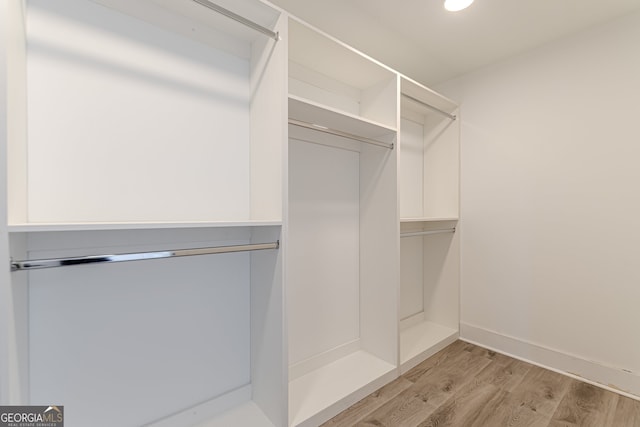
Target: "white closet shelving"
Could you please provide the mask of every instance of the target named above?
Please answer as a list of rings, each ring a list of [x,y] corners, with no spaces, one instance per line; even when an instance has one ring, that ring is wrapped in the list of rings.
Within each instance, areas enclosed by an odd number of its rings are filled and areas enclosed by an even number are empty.
[[[396,137],[396,97],[397,75],[323,34],[294,20],[290,20],[289,67],[289,119],[315,125],[315,129],[302,128],[291,121],[289,128],[289,181],[287,289],[289,344],[289,424],[295,426],[316,426],[395,377],[397,360],[397,316],[393,302],[398,297],[394,278],[397,274],[397,241],[396,150],[392,148]],[[353,139],[368,138],[387,147]],[[335,135],[334,131],[349,134],[350,138]]]
[[[143,0],[133,2],[117,0],[6,1],[12,36],[7,44],[8,72],[8,220],[5,228],[14,260],[27,260],[164,251],[281,241],[283,164],[286,115],[286,45],[193,1]],[[15,358],[10,362],[6,401],[18,404],[64,404],[68,425],[224,425],[229,420],[251,420],[251,426],[279,426],[285,424],[287,391],[282,379],[285,374],[282,250],[268,250],[12,272],[10,276],[14,335],[6,345]],[[286,18],[281,12],[258,0],[219,0],[215,3],[268,29],[286,36]],[[104,417],[104,408],[119,408]]]
[[[0,404],[64,405],[68,425],[316,427],[458,337],[458,232],[405,236],[401,234],[449,230],[458,227],[458,122],[454,103],[262,0],[0,0],[0,60],[0,98],[6,101],[7,134],[0,134],[3,151],[0,195],[7,208],[0,211],[0,256],[11,258],[16,271],[0,272]],[[274,248],[196,256],[185,250],[275,243]],[[29,261],[64,260],[61,268],[29,268]],[[162,251],[175,257],[121,263],[123,256],[150,258]]]
[[[458,235],[455,231],[458,220],[458,181],[459,169],[458,122],[453,117],[457,108],[454,103],[416,83],[404,78],[401,82],[400,169],[401,262],[400,323],[400,372],[405,372],[458,338],[459,329],[459,271]]]

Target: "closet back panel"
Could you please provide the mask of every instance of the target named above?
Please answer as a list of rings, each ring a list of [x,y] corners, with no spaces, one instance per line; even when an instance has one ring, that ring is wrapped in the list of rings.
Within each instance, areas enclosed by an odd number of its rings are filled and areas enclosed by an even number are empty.
[[[454,329],[459,329],[459,289],[457,285],[460,281],[460,274],[459,243],[460,239],[459,232],[454,233],[446,233],[424,236],[424,307],[426,319]]]
[[[290,365],[359,339],[359,218],[360,214],[359,175],[359,154],[352,151],[290,139],[289,148],[289,267],[288,288]]]
[[[250,254],[238,253],[126,263],[70,267],[29,272],[30,403],[40,405],[61,402],[66,406],[69,425],[113,426],[126,420],[127,425],[141,425],[215,397],[250,382]],[[31,258],[59,256],[61,251],[30,251]],[[116,408],[117,420],[104,416],[106,408]]]
[[[249,218],[249,160],[249,61],[221,51],[86,0],[29,0],[27,9],[28,191],[28,222],[237,220]]]
[[[424,216],[438,218],[457,218],[459,213],[459,121],[436,115],[431,115],[426,118],[424,130],[425,134],[424,157]]]
[[[399,174],[400,186],[399,185],[400,208],[400,214],[401,218],[418,218],[423,217],[424,191],[423,185],[424,179],[424,125],[419,123],[402,117],[401,124],[400,176]]]
[[[400,300],[400,320],[405,319],[424,310],[424,263],[423,237],[406,237],[400,239],[400,259],[401,263]]]

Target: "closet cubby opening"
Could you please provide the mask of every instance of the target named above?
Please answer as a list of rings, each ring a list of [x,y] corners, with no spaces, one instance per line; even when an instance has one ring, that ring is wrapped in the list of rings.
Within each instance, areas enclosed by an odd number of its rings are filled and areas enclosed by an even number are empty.
[[[218,222],[282,221],[282,149],[285,133],[279,125],[286,114],[286,45],[191,1],[147,0],[132,2],[113,0],[30,0],[11,5],[13,38],[10,47],[9,139],[8,156],[9,224],[24,226],[43,224],[108,224]],[[279,11],[255,0],[231,1],[216,2],[262,25],[286,35],[286,21]]]
[[[297,101],[338,113],[346,117],[353,117],[395,131],[397,127],[396,112],[397,75],[390,70],[329,36],[290,17],[289,24],[289,96]],[[318,124],[331,127],[323,122]]]
[[[459,277],[459,237],[457,228],[458,220],[442,220],[444,221],[401,222],[400,245],[401,273],[400,280],[400,369],[403,374],[421,362],[457,339],[459,334],[459,293],[458,289]]]
[[[455,103],[403,77],[401,85],[400,162],[400,216],[403,221],[418,221],[457,219],[459,215],[459,120],[450,116],[457,114],[457,107]]]
[[[397,301],[397,289],[393,283],[398,270],[397,252],[397,149],[360,142],[314,130],[289,125],[288,259],[286,278],[287,290],[289,345],[289,426],[312,426],[320,424],[397,376],[397,313],[390,301]],[[391,127],[374,125],[369,121],[304,102],[290,97],[290,117],[305,114],[308,120],[325,123],[324,118],[330,115],[334,128],[350,122],[350,132],[394,143],[397,134]]]
[[[259,426],[272,426],[281,421],[282,398],[286,392],[270,380],[271,375],[284,375],[281,365],[268,363],[275,355],[281,358],[282,307],[277,307],[278,295],[282,298],[281,254],[278,249],[113,263],[68,266],[12,273],[13,285],[19,292],[15,303],[17,330],[22,332],[17,351],[21,361],[20,390],[25,404],[39,404],[46,401],[57,401],[75,409],[66,415],[71,424],[112,425],[118,421],[107,416],[95,421],[95,414],[106,404],[119,408],[117,416],[126,418],[131,425],[192,425],[205,420],[216,427],[224,417],[241,420],[248,416]],[[96,254],[146,252],[251,244],[281,240],[281,226],[245,227],[98,231],[16,232],[10,234],[12,254],[25,259],[47,259]]]

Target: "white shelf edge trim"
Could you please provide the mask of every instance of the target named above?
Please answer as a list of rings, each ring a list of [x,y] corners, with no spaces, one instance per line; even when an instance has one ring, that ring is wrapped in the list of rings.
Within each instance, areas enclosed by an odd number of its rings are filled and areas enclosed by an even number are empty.
[[[228,221],[210,222],[206,221],[182,222],[97,222],[75,223],[23,223],[9,224],[7,228],[10,233],[25,232],[79,231],[126,230],[161,229],[213,228],[252,227],[262,227],[281,226],[283,221],[277,220],[258,220],[254,221],[248,220],[246,221]]]

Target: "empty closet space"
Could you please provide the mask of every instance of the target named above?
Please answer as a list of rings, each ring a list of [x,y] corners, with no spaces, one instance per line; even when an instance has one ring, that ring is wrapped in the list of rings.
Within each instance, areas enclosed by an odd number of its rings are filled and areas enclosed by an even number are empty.
[[[290,21],[289,71],[289,181],[288,201],[287,290],[289,357],[289,425],[313,426],[321,423],[395,377],[397,358],[397,259],[397,167],[395,138],[397,76],[333,40],[295,21]],[[371,87],[361,87],[362,82],[371,83]]]
[[[458,217],[458,186],[459,164],[458,123],[455,116],[456,104],[407,79],[401,79],[401,102],[399,188],[401,225],[400,236],[401,279],[400,284],[400,371],[405,372],[418,363],[455,340],[459,331],[459,238],[456,230]]]
[[[277,10],[253,0],[215,2],[265,29],[257,32],[198,2],[146,1],[31,0],[10,3],[11,14],[8,174],[9,233],[12,258],[18,271],[11,272],[16,334],[11,344],[17,360],[9,382],[12,400],[21,404],[48,404],[54,401],[67,406],[68,425],[190,425],[208,419],[215,425],[282,425],[285,421],[283,290],[281,250],[282,187],[286,110],[286,46],[276,40],[278,31],[286,31],[286,21]],[[57,268],[35,268],[52,260],[60,260]],[[195,257],[202,249],[223,252]],[[260,243],[270,243],[269,249],[253,250]]]

